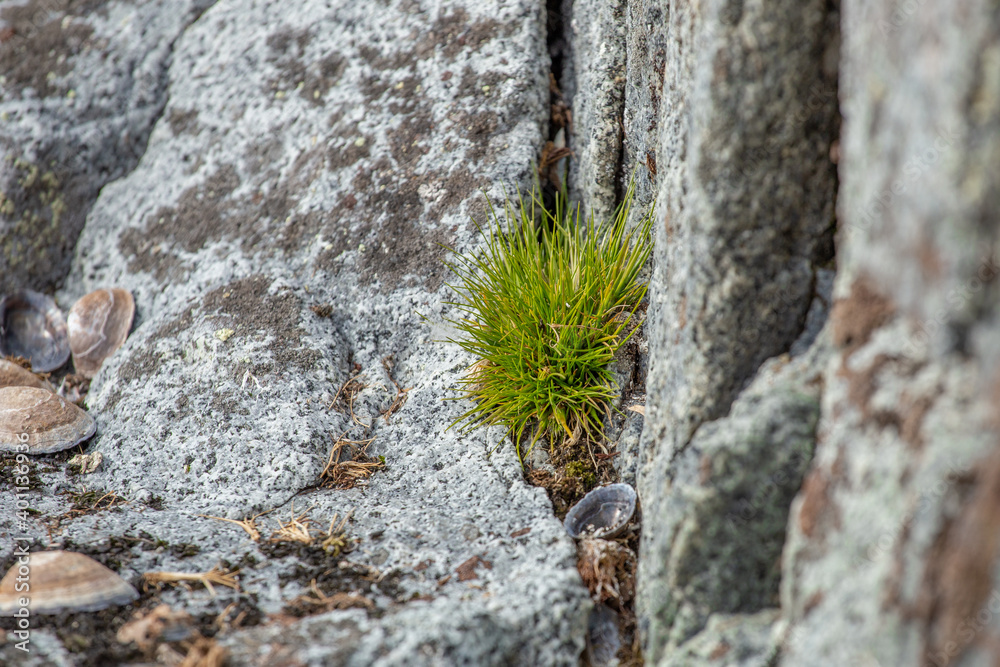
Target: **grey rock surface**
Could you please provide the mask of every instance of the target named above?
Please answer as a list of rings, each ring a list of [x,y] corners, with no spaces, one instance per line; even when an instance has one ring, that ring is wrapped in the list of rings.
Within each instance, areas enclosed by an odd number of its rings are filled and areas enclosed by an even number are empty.
[[[845,35],[841,82],[844,129],[841,142],[840,253],[831,326],[837,351],[826,373],[816,462],[795,505],[783,562],[782,605],[787,625],[782,665],[879,664],[980,665],[996,661],[1000,602],[995,593],[1000,576],[996,499],[1000,483],[997,445],[998,340],[998,177],[995,166],[1000,155],[1000,95],[995,74],[1000,46],[996,9],[983,3],[884,3],[850,0],[843,3]]]
[[[54,289],[62,306],[97,287],[128,286],[139,306],[134,333],[92,382],[87,405],[99,428],[88,450],[105,456],[98,472],[77,476],[67,469],[70,452],[38,458],[23,489],[0,494],[0,565],[10,565],[16,541],[87,552],[141,588],[144,573],[239,569],[240,589],[194,585],[145,593],[138,608],[32,620],[32,654],[25,661],[5,620],[0,664],[76,665],[88,646],[160,601],[210,624],[233,665],[578,664],[593,606],[576,570],[576,551],[542,490],[525,484],[514,453],[496,428],[463,435],[448,427],[466,406],[447,400],[471,358],[452,344],[443,244],[466,252],[484,242],[469,217],[482,221],[487,196],[531,182],[530,164],[550,134],[549,53],[564,58],[562,89],[574,110],[572,193],[597,216],[608,216],[634,173],[637,213],[657,200],[648,320],[611,369],[623,391],[605,443],[623,480],[637,484],[643,509],[636,610],[646,664],[678,666],[983,665],[996,663],[1000,644],[1000,224],[1000,24],[994,3],[752,0],[513,0],[427,0],[181,3],[32,0],[0,9],[0,198],[0,284]],[[334,489],[323,475],[337,440],[364,447],[387,466],[353,489]],[[147,664],[158,658],[113,640],[104,659]],[[295,522],[315,538],[312,547],[272,539]],[[317,545],[348,513],[342,554]],[[546,33],[545,10],[567,16],[565,43]],[[541,447],[532,460],[552,469]]]
[[[640,438],[644,423],[646,374],[648,366],[648,342],[644,320],[645,313],[637,313],[642,322],[632,334],[628,341],[619,349],[614,362],[610,365],[611,377],[618,390],[617,397],[612,406],[614,412],[603,421],[608,451],[616,452],[613,461],[620,482],[636,485],[635,473],[640,453]]]
[[[669,98],[660,101],[658,171],[663,173],[658,195],[656,266],[650,294],[650,326],[660,333],[650,337],[651,362],[648,388],[661,398],[650,406],[647,423],[648,461],[668,460],[685,445],[699,424],[720,417],[763,360],[787,350],[801,331],[812,296],[815,270],[831,258],[836,173],[828,152],[836,136],[836,60],[825,70],[822,58],[837,45],[836,14],[828,13],[825,3],[744,3],[736,13],[728,3],[714,2],[699,7],[688,3],[668,4],[673,51],[668,56]]]
[[[669,48],[677,48],[678,42],[668,38],[676,33],[677,25],[669,22],[681,15],[668,11],[668,4],[662,0],[630,0],[627,4],[625,47],[625,101],[621,119],[624,132],[620,162],[627,171],[622,177],[635,177],[636,201],[645,203],[654,201],[660,181],[657,159],[659,151],[659,120],[664,92],[667,53]],[[675,97],[674,102],[681,101]]]
[[[466,251],[483,242],[470,217],[483,218],[485,199],[517,184],[525,188],[548,121],[548,80],[543,8],[536,3],[403,2],[349,3],[216,2],[173,43],[162,112],[134,171],[104,187],[87,220],[61,300],[64,304],[99,286],[131,288],[137,304],[136,329],[94,379],[87,401],[99,431],[88,451],[104,454],[103,468],[79,482],[126,497],[131,503],[113,511],[63,519],[60,530],[50,536],[41,520],[67,511],[69,500],[54,494],[63,470],[37,471],[45,488],[31,499],[43,516],[28,522],[36,543],[67,543],[112,558],[135,579],[148,570],[205,571],[221,559],[241,569],[241,592],[163,591],[163,600],[190,613],[219,614],[232,601],[254,610],[263,625],[287,618],[289,601],[307,593],[311,576],[330,594],[329,569],[368,573],[350,580],[372,601],[372,609],[333,610],[278,630],[252,624],[217,637],[237,664],[274,664],[278,658],[303,664],[575,664],[583,647],[590,602],[575,567],[575,550],[542,490],[526,485],[513,452],[489,430],[463,435],[448,426],[466,407],[447,399],[472,359],[455,345],[443,344],[449,297],[440,243]],[[360,543],[340,564],[306,548],[286,555],[264,541],[284,521],[307,516],[316,532],[351,510],[348,535]],[[318,486],[334,441],[372,441],[367,452],[387,463],[364,488],[333,490]],[[259,544],[234,524],[198,515],[238,520],[263,512]],[[13,514],[13,497],[3,498],[3,521]],[[329,318],[309,309],[329,304]],[[352,377],[359,391],[341,391]]]
[[[769,609],[753,614],[713,614],[709,619],[705,629],[682,646],[661,663],[664,667],[688,667],[692,665],[711,665],[715,667],[768,667],[773,664],[777,648],[773,639],[773,631],[780,612],[775,609]]]
[[[837,15],[825,2],[739,3],[704,3],[668,2],[661,5],[665,17],[666,66],[657,122],[658,140],[656,158],[658,180],[655,264],[650,292],[648,401],[638,480],[646,517],[640,560],[640,588],[637,600],[641,624],[648,623],[647,650],[654,659],[662,655],[669,619],[669,560],[660,557],[668,539],[676,463],[700,426],[726,416],[738,394],[764,360],[787,351],[804,329],[818,270],[832,258],[833,205],[837,178],[828,153],[837,133],[836,100]],[[653,8],[647,4],[628,16],[641,21]],[[640,123],[632,129],[648,138],[648,127]],[[647,50],[662,42],[645,36]]]
[[[211,2],[207,0],[116,2],[74,2],[51,0],[34,0],[24,3],[5,3],[0,15],[0,114],[0,293],[24,287],[50,292],[61,284],[70,267],[74,246],[101,187],[131,170],[143,153],[148,136],[166,101],[167,70],[176,38]]]
[[[570,146],[575,150],[577,159],[571,162],[570,184],[572,198],[582,203],[584,209],[598,220],[608,219],[613,214],[621,195],[621,164],[623,135],[622,118],[625,100],[626,34],[626,0],[575,0],[568,33],[572,51],[572,71],[574,77],[572,107],[574,127]]]
[[[146,486],[138,470],[153,464],[177,474],[158,479],[148,491],[204,511],[255,511],[281,502],[319,477],[330,438],[351,429],[394,442],[411,441],[390,432],[413,427],[408,414],[424,401],[435,412],[433,432],[444,429],[459,410],[453,403],[439,403],[467,361],[456,349],[433,343],[433,331],[420,317],[443,320],[444,243],[466,250],[479,239],[468,216],[482,213],[482,185],[495,195],[506,181],[525,176],[510,165],[529,163],[544,117],[541,61],[507,52],[540,48],[541,29],[516,8],[477,21],[464,11],[442,9],[436,23],[409,5],[372,15],[362,7],[303,8],[301,17],[264,4],[250,13],[217,5],[187,32],[175,52],[167,109],[136,172],[106,188],[80,241],[65,300],[99,286],[127,282],[136,296],[138,325],[122,351],[95,379],[89,399],[102,428],[97,447],[112,461],[102,481],[131,494]],[[393,355],[399,388],[409,388],[407,406],[391,424],[368,413],[355,418],[327,406],[356,364],[371,390],[360,407],[384,407],[398,392],[383,376],[383,361]],[[425,28],[480,40],[476,59],[443,41],[409,42],[410,32]],[[334,310],[328,319],[314,315],[306,306],[328,303]],[[251,41],[241,34],[267,24],[271,34]],[[323,44],[320,35],[336,33],[337,43]],[[236,51],[238,41],[253,45]]]
[[[996,165],[1000,150],[996,14],[988,4],[843,2],[844,53],[839,53],[839,3],[692,3],[639,0],[627,3],[623,147],[593,151],[608,165],[620,160],[619,183],[638,164],[640,201],[658,195],[657,245],[650,301],[648,403],[637,471],[645,518],[638,587],[649,661],[667,664],[725,664],[727,650],[715,622],[758,638],[751,664],[772,664],[779,644],[781,665],[877,664],[979,665],[994,661],[998,631],[997,464],[998,240]],[[733,612],[718,592],[742,593],[739,583],[725,588],[727,568],[689,546],[693,534],[720,553],[745,537],[713,534],[715,488],[705,491],[694,474],[697,453],[739,422],[763,419],[783,397],[772,390],[754,405],[756,382],[744,388],[763,360],[784,351],[811,360],[809,394],[820,403],[817,433],[800,437],[816,443],[816,461],[794,503],[781,565],[781,622],[775,623],[775,571],[745,580],[762,586],[745,598],[765,621]],[[805,310],[811,296],[827,293],[837,161],[840,173],[837,298],[829,333],[816,338],[828,308]],[[783,529],[755,543],[774,560]],[[791,479],[772,518],[778,522],[798,481]],[[836,108],[838,79],[845,125],[839,143]],[[758,551],[745,549],[734,568],[753,562]],[[574,108],[586,108],[585,87],[575,91]],[[678,585],[702,577],[719,588]]]
[[[791,502],[800,487],[812,457],[819,412],[820,380],[829,352],[828,335],[823,334],[805,354],[792,359],[786,355],[769,361],[735,402],[726,418],[702,424],[689,445],[671,462],[671,476],[664,509],[653,524],[645,510],[644,560],[640,561],[639,576],[645,596],[636,610],[648,645],[646,656],[653,664],[685,654],[687,642],[704,629],[712,614],[752,613],[767,608],[777,608],[780,577],[780,560]]]

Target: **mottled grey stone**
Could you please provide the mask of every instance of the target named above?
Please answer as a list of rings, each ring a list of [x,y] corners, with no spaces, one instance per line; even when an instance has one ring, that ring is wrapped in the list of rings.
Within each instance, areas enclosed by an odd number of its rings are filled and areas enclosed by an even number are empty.
[[[572,50],[573,95],[572,99],[573,133],[570,145],[577,155],[571,162],[570,182],[572,199],[581,202],[585,210],[599,220],[607,219],[613,214],[621,195],[621,161],[623,134],[622,116],[625,99],[625,70],[626,0],[577,0],[573,3],[569,34]]]
[[[655,59],[660,44],[666,44],[664,84],[659,99],[657,166],[658,187],[655,262],[650,292],[648,401],[638,480],[646,518],[640,556],[640,585],[637,602],[641,624],[647,624],[646,650],[657,659],[674,621],[669,559],[671,503],[679,501],[675,487],[680,458],[699,428],[726,416],[741,390],[764,360],[787,351],[806,326],[807,311],[815,293],[817,271],[831,259],[836,173],[829,154],[837,132],[836,86],[837,14],[824,2],[712,2],[666,2],[661,5],[665,20],[664,37],[647,24],[644,48],[638,41],[633,49],[652,49]],[[692,604],[709,612],[714,604],[692,593]],[[638,7],[631,20],[651,16],[652,4]],[[640,122],[632,128],[641,136],[649,127]],[[780,542],[760,547],[767,552],[780,548]]]
[[[971,2],[965,10],[951,3],[928,0],[922,2],[880,4],[855,1],[844,3],[846,35],[841,82],[845,126],[841,144],[842,195],[838,205],[843,255],[841,266],[851,271],[851,278],[839,281],[839,293],[846,294],[856,274],[867,272],[892,300],[919,324],[918,344],[932,342],[936,352],[974,349],[970,328],[983,320],[996,295],[996,225],[989,208],[995,203],[994,180],[1000,145],[997,129],[996,53],[995,14],[989,3]]]
[[[388,432],[410,427],[408,413],[425,399],[435,414],[433,430],[443,430],[461,409],[454,403],[439,403],[469,360],[454,347],[436,344],[421,314],[436,322],[446,316],[442,242],[464,249],[480,241],[469,215],[483,212],[482,186],[495,196],[506,181],[525,177],[544,119],[544,72],[537,59],[508,52],[543,48],[542,32],[525,5],[474,18],[463,10],[441,7],[435,20],[396,6],[374,14],[359,6],[307,7],[292,15],[266,3],[249,13],[218,4],[189,29],[175,51],[168,106],[140,166],[129,178],[107,186],[80,241],[66,301],[101,285],[126,284],[136,294],[138,326],[122,350],[95,379],[88,400],[98,419],[101,434],[96,445],[109,462],[100,480],[130,494],[140,487],[210,512],[255,511],[279,503],[318,478],[331,437],[350,429],[393,442],[414,441]],[[453,44],[403,39],[426,24],[443,31],[472,32],[480,47],[474,60]],[[356,399],[356,418],[327,406],[352,369],[358,363],[366,390]],[[408,404],[395,420],[374,419],[398,391],[384,374],[383,360],[394,354],[396,382],[408,389]],[[152,482],[139,473],[152,464],[172,473]],[[334,309],[329,318],[316,317],[307,306],[326,303]],[[249,41],[243,34],[269,25],[268,34]]]
[[[647,434],[651,462],[682,448],[700,423],[723,415],[736,394],[764,359],[787,350],[802,329],[813,292],[815,270],[830,259],[836,174],[828,152],[836,136],[836,67],[823,68],[826,51],[837,49],[836,18],[822,2],[774,4],[710,2],[700,8],[683,2],[668,7],[674,52],[668,54],[671,97],[660,102],[660,187],[658,198],[656,265],[650,293],[650,327],[659,333],[650,337],[651,363],[648,388],[661,398],[650,405]]]
[[[660,667],[698,667],[702,665],[714,667],[768,667],[772,666],[777,647],[772,638],[779,613],[777,609],[769,609],[753,614],[714,614],[709,618],[705,629],[659,663]]]
[[[781,554],[790,506],[812,457],[819,411],[820,377],[830,351],[824,335],[800,358],[779,357],[768,362],[736,401],[727,417],[701,425],[688,447],[671,462],[671,475],[663,509],[652,525],[648,510],[644,510],[644,557],[639,566],[639,580],[645,596],[636,608],[647,644],[647,657],[655,662],[675,655],[679,647],[703,630],[711,614],[750,613],[778,605]]]
[[[7,3],[0,11],[0,30],[9,31],[0,43],[0,293],[26,287],[49,292],[61,284],[70,268],[74,245],[101,187],[134,168],[166,100],[166,73],[176,37],[210,4],[210,0],[186,0],[171,3],[168,12],[161,1],[72,3],[32,0],[26,3]]]
[[[1000,488],[1000,462],[997,458],[1000,327],[996,253],[1000,237],[996,214],[1000,200],[1000,116],[998,15],[990,3],[895,2],[844,1],[841,91],[844,125],[840,149],[839,252],[832,325],[837,352],[827,371],[815,464],[794,506],[783,560],[782,605],[786,625],[781,665],[978,665],[995,663],[1000,625],[997,493]]]
[[[626,18],[626,52],[625,101],[622,118],[624,133],[621,161],[623,169],[622,177],[635,177],[635,200],[644,204],[654,201],[661,180],[658,158],[669,163],[670,156],[659,157],[659,126],[660,108],[664,93],[670,98],[671,90],[663,91],[668,49],[676,49],[683,41],[668,39],[670,35],[677,35],[678,24],[670,24],[677,15],[669,11],[665,0],[628,0]],[[670,62],[680,64],[675,50]],[[672,102],[681,101],[673,96]]]
[[[258,521],[265,538],[283,521],[305,512],[318,529],[354,510],[348,533],[361,541],[346,560],[382,573],[372,612],[339,609],[288,627],[251,626],[216,638],[234,651],[232,664],[419,664],[576,664],[584,644],[590,601],[575,568],[575,549],[542,490],[526,484],[509,442],[500,446],[496,429],[463,434],[449,426],[470,405],[455,400],[459,378],[474,360],[457,346],[440,342],[445,318],[452,317],[441,243],[467,252],[485,241],[469,218],[484,219],[484,196],[527,185],[548,119],[548,79],[543,7],[536,2],[351,2],[217,2],[176,39],[167,76],[166,103],[139,164],[129,175],[104,187],[77,245],[72,271],[59,297],[65,304],[93,288],[115,285],[132,289],[137,304],[136,330],[93,380],[87,406],[99,425],[89,450],[104,454],[103,469],[85,479],[87,486],[115,491],[134,502],[123,509],[65,521],[61,533],[49,536],[35,518],[30,532],[42,544],[60,540],[101,549],[112,537],[146,532],[172,544],[196,544],[201,550],[187,557],[130,547],[122,558],[133,579],[146,570],[206,570],[223,558],[242,567],[242,593],[164,591],[164,600],[191,613],[217,614],[234,599],[252,599],[263,614],[277,614],[310,583],[296,555],[280,557],[233,525],[200,514],[239,519],[273,509]],[[372,440],[367,453],[385,457],[386,467],[363,488],[334,490],[317,487],[333,440]],[[55,471],[32,501],[49,517],[65,510],[67,499],[52,495],[61,474]],[[485,560],[470,580],[456,569],[475,555]],[[337,394],[352,374],[364,386],[358,394]],[[6,532],[14,500],[4,495],[0,507]],[[309,309],[324,303],[332,308],[328,318]]]
[[[617,388],[616,396],[612,404],[613,412],[604,421],[604,429],[609,451],[617,452],[612,460],[620,481],[636,486],[635,472],[639,456],[640,438],[644,422],[646,372],[648,365],[648,343],[644,322],[634,331],[629,339],[617,352],[615,360],[609,367],[612,380]]]

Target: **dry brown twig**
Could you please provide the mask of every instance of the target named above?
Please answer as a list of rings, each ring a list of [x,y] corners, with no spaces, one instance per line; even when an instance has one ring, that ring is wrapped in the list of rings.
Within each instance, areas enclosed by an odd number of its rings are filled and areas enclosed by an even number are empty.
[[[392,370],[394,363],[392,354],[382,359],[382,363],[387,375],[394,386],[397,392],[391,405],[382,414],[386,422],[389,423],[389,417],[403,407],[408,397],[408,392],[412,390],[412,387],[403,390],[392,375]]]
[[[199,517],[217,520],[236,524],[242,528],[250,536],[251,540],[257,542],[260,538],[260,534],[255,523],[256,519],[269,513],[274,510],[270,510],[257,514],[251,517],[240,520],[235,520],[216,516],[199,514]]]
[[[362,389],[365,385],[359,381],[360,374],[353,374],[348,377],[338,390],[332,401],[328,406],[328,409],[333,409],[342,394],[349,392],[353,389],[356,384],[360,386],[358,390]]]
[[[173,610],[165,603],[148,612],[139,612],[117,632],[116,637],[120,643],[133,643],[150,658],[155,652],[157,663],[172,665],[179,667],[222,667],[227,657],[227,651],[213,640],[203,637],[194,626],[194,619],[186,612]],[[227,610],[236,605],[231,603]]]
[[[370,426],[362,422],[358,419],[353,410],[353,404],[354,400],[359,393],[370,385],[360,380],[364,376],[360,374],[356,374],[351,376],[342,384],[334,398],[329,405],[327,409],[332,409],[343,394],[345,398],[347,407],[353,422],[366,427]]]
[[[558,167],[560,160],[572,155],[572,151],[567,147],[563,146],[558,146],[552,141],[547,141],[543,147],[538,169],[539,177],[544,180],[546,180],[554,186],[557,191],[561,191],[562,185]]]
[[[556,147],[554,143],[550,141],[545,144],[539,164],[539,169],[544,169],[555,164],[564,157],[571,155],[571,150],[566,147]]]
[[[634,597],[634,577],[636,556],[628,547],[613,541],[598,539],[583,539],[579,544],[578,570],[584,583],[590,591],[593,600],[598,603],[615,600],[623,604]]]
[[[310,584],[311,595],[300,595],[291,602],[323,607],[325,611],[336,609],[345,609],[353,607],[361,607],[370,610],[374,609],[374,603],[369,599],[359,595],[340,592],[327,596],[318,587],[314,578]]]
[[[97,511],[110,509],[123,504],[128,504],[128,501],[113,491],[106,491],[98,496],[99,490],[89,491],[84,487],[76,491],[66,492],[73,502],[73,507],[65,513],[67,517]]]
[[[310,310],[318,316],[322,318],[326,318],[331,316],[333,312],[332,306],[328,303],[322,304],[317,304],[310,306]]]
[[[117,495],[117,493],[113,491],[107,492],[95,501],[88,510],[92,510],[109,509],[120,504],[127,504],[128,501]],[[101,503],[107,501],[102,508]]]
[[[219,614],[213,622],[213,626],[217,627],[220,633],[225,633],[240,628],[249,612],[245,609],[240,611],[232,621],[227,618],[238,606],[236,602],[232,602]]]
[[[373,473],[385,467],[384,458],[375,459],[367,455],[367,447],[373,442],[374,438],[358,441],[344,440],[346,433],[335,441],[331,450],[325,467],[320,476],[320,485],[327,488],[336,488],[345,489],[352,488],[360,481],[368,477]],[[359,445],[349,460],[341,461],[341,456],[345,447]]]
[[[184,637],[198,632],[194,629],[194,619],[186,612],[173,610],[168,604],[161,604],[150,611],[137,611],[128,622],[117,631],[116,636],[117,641],[121,643],[133,643],[144,653],[150,654],[158,643],[162,642],[164,634],[168,633],[175,637]]]
[[[61,530],[61,524],[63,520],[68,520],[96,512],[113,509],[130,502],[113,491],[95,490],[87,490],[85,486],[75,490],[59,492],[60,494],[69,497],[73,504],[67,511],[55,516],[46,517],[41,520],[46,527],[50,538]]]
[[[570,134],[572,134],[572,112],[554,76],[551,72],[549,77],[550,107],[550,122],[556,127],[560,128],[565,127]]]
[[[306,516],[311,507],[298,516],[295,515],[293,502],[291,509],[292,515],[290,520],[286,523],[279,522],[279,527],[271,536],[268,541],[271,542],[280,542],[284,541],[301,543],[310,546],[313,542],[313,538],[310,532],[310,524],[315,523]]]
[[[216,593],[213,583],[239,590],[237,575],[240,570],[236,569],[226,573],[220,566],[215,566],[210,571],[202,573],[188,573],[159,571],[145,573],[142,577],[144,584],[159,587],[164,584],[172,584],[188,582],[202,583],[214,597]]]
[[[228,657],[228,650],[217,644],[215,640],[204,637],[200,637],[192,642],[184,642],[182,646],[186,645],[187,653],[179,667],[221,667],[225,664]]]
[[[279,522],[279,527],[267,541],[272,542],[296,542],[308,546],[312,546],[318,541],[319,546],[336,557],[351,547],[351,542],[346,535],[346,526],[352,515],[354,510],[350,510],[338,523],[339,514],[335,514],[331,520],[327,531],[319,530],[313,533],[315,522],[307,516],[309,509],[296,517],[293,506],[291,519],[285,523]]]

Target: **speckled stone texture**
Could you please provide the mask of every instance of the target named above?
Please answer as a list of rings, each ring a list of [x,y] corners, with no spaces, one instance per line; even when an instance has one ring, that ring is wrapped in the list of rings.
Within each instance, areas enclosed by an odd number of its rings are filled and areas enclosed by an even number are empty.
[[[1000,555],[1000,402],[1000,332],[998,271],[1000,184],[1000,21],[994,3],[933,0],[909,4],[845,0],[841,92],[844,126],[840,149],[839,264],[831,326],[837,351],[826,373],[816,462],[794,507],[783,561],[782,606],[787,625],[781,664],[798,667],[836,664],[961,666],[993,664],[998,660]]]
[[[812,296],[816,269],[831,258],[836,174],[828,152],[836,137],[836,14],[831,16],[822,2],[776,4],[707,2],[700,9],[686,2],[667,8],[674,52],[668,53],[670,85],[660,103],[660,147],[656,268],[650,296],[651,324],[660,334],[650,337],[651,366],[648,389],[661,398],[649,406],[647,429],[649,475],[685,446],[699,424],[723,416],[739,391],[763,360],[787,350],[801,331]],[[829,49],[835,54],[827,70],[822,67]]]
[[[612,210],[632,177],[640,210],[656,199],[656,239],[649,295],[645,425],[633,423],[614,435],[619,472],[624,480],[637,480],[645,511],[636,606],[646,659],[653,664],[711,664],[731,647],[730,664],[765,664],[777,648],[770,636],[778,604],[780,565],[790,502],[800,487],[814,448],[823,370],[830,352],[829,333],[818,336],[827,319],[831,286],[837,176],[830,151],[838,135],[837,97],[839,12],[827,2],[674,2],[667,0],[588,0],[574,3],[569,32],[574,123],[571,145],[579,159],[570,181],[586,208],[601,216]]]
[[[637,202],[650,202],[655,199],[660,173],[657,161],[659,150],[659,132],[658,119],[661,112],[661,101],[664,95],[664,82],[669,35],[673,34],[667,23],[667,4],[661,0],[629,0],[626,10],[625,99],[621,120],[624,133],[620,162],[628,171],[620,176],[634,178]]]
[[[1000,30],[995,4],[983,2],[682,2],[635,0],[625,4],[625,105],[603,107],[604,116],[583,115],[574,140],[585,141],[621,113],[623,142],[597,151],[574,147],[593,162],[620,163],[618,186],[638,165],[640,201],[658,195],[657,245],[650,300],[647,402],[638,473],[644,516],[637,607],[649,664],[978,665],[997,661],[1000,558],[1000,467],[998,286],[1000,122]],[[759,496],[764,476],[790,450],[816,454],[799,491],[803,466],[775,488],[769,520],[725,534],[725,514]],[[831,321],[814,343],[797,332],[822,326],[827,308],[805,310],[813,295],[827,306],[829,276],[837,161],[842,182],[837,214],[837,277]],[[787,352],[803,369],[796,393],[758,386]],[[791,438],[769,431],[754,449],[743,436],[771,417]],[[608,28],[603,36],[583,31],[577,43],[596,44],[618,32]],[[787,527],[768,532],[780,518],[797,489]],[[574,108],[587,109],[587,88],[575,91]],[[600,24],[601,12],[616,3],[594,3],[590,15]],[[729,476],[716,476],[716,467],[737,458]],[[774,593],[780,567],[780,621]],[[838,130],[837,97],[845,126]]]
[[[151,130],[166,101],[167,70],[176,38],[212,2],[205,0],[119,2],[58,0],[32,0],[22,3],[4,3],[0,13],[0,143],[0,293],[25,287],[48,292],[60,285],[70,268],[75,243],[102,186],[130,171],[142,155]]]
[[[829,331],[807,332],[791,353],[767,361],[724,418],[704,424],[670,464],[671,478],[662,511],[655,522],[643,524],[656,534],[647,542],[640,577],[647,603],[637,608],[649,646],[647,656],[657,664],[666,659],[675,660],[693,650],[685,644],[704,631],[696,645],[708,642],[713,633],[712,619],[733,614],[748,614],[767,609],[776,613],[779,602],[780,561],[790,506],[812,459],[820,410],[822,374],[830,354]],[[757,648],[743,647],[737,652],[762,658],[775,650],[773,642]],[[816,321],[825,321],[824,298],[814,302]],[[662,573],[658,578],[650,577],[650,572]]]
[[[646,519],[641,547],[637,604],[648,659],[661,660],[667,647],[687,636],[694,626],[671,636],[677,600],[671,588],[676,546],[672,541],[679,459],[711,422],[733,415],[738,394],[766,359],[787,352],[806,325],[806,314],[816,292],[818,271],[831,260],[836,174],[829,153],[838,131],[836,111],[838,16],[825,2],[662,2],[659,12],[664,18],[658,31],[645,21],[657,12],[650,2],[629,11],[630,20],[641,23],[632,47],[666,63],[661,89],[658,75],[649,73],[636,84],[634,99],[643,98],[651,87],[658,100],[656,164],[658,182],[655,263],[650,293],[649,330],[650,358],[645,425],[638,478]],[[770,465],[768,447],[760,446],[741,468],[748,484]],[[649,147],[648,125],[634,117],[633,160],[642,146]],[[781,533],[773,533],[763,552],[780,552]],[[753,594],[743,601],[754,609],[761,602]],[[725,515],[717,514],[698,523],[721,522]],[[715,611],[736,612],[726,604]],[[766,419],[767,410],[754,419]]]
[[[232,600],[250,600],[264,614],[277,614],[338,559],[311,575],[295,559],[251,542],[239,527],[197,514],[239,519],[262,512],[265,538],[283,521],[305,512],[318,529],[353,509],[348,533],[361,541],[347,560],[382,575],[373,608],[333,611],[274,629],[257,626],[218,637],[239,664],[575,664],[583,647],[590,601],[575,569],[575,550],[542,490],[526,485],[509,444],[498,447],[496,432],[480,430],[463,437],[448,425],[469,406],[451,400],[458,379],[473,358],[441,340],[449,335],[444,243],[465,252],[484,241],[469,217],[483,218],[486,193],[527,186],[548,122],[548,67],[543,6],[530,2],[240,2],[213,4],[174,40],[159,114],[139,163],[127,176],[105,185],[87,219],[60,302],[65,304],[98,286],[127,286],[135,295],[138,321],[127,343],[95,377],[87,402],[99,431],[88,451],[104,454],[104,467],[84,480],[87,486],[115,491],[133,503],[121,510],[68,521],[51,537],[37,521],[31,530],[40,543],[68,541],[97,549],[115,536],[149,534],[170,544],[197,544],[196,555],[143,549],[141,541],[128,543],[119,561],[136,578],[142,571],[210,569],[220,558],[242,565],[242,594],[165,593],[169,602],[194,613],[218,613]],[[367,452],[387,463],[366,488],[341,491],[317,488],[334,439],[373,440]],[[47,490],[36,501],[49,516],[65,509],[67,500]],[[365,388],[355,396],[336,395],[353,372]],[[486,564],[457,569],[475,555]],[[3,522],[14,499],[3,496]],[[309,309],[329,304],[329,317]],[[44,483],[58,484],[59,470]]]
[[[665,667],[688,667],[704,665],[715,667],[771,667],[776,654],[776,648],[772,639],[772,630],[778,618],[777,610],[770,609],[753,614],[713,615],[704,631],[684,644],[682,648],[672,652],[666,660],[660,663]]]
[[[578,158],[572,161],[570,174],[571,196],[599,221],[612,215],[621,198],[622,115],[625,102],[626,0],[576,0],[573,4],[567,34],[572,50],[573,91],[580,91],[572,99],[574,130],[569,141]]]
[[[0,19],[23,21],[13,33],[0,26],[0,62],[13,63],[0,84],[0,142],[23,151],[0,165],[4,241],[34,241],[23,267],[6,261],[0,279],[52,287],[65,275],[72,239],[52,250],[54,214],[70,235],[87,219],[59,300],[64,305],[93,288],[118,284],[134,290],[138,309],[133,336],[95,379],[88,400],[100,433],[88,449],[106,456],[100,472],[75,479],[54,456],[37,466],[26,533],[36,549],[51,545],[90,552],[134,583],[148,570],[204,571],[219,563],[241,568],[241,591],[165,589],[161,600],[203,618],[215,618],[232,602],[248,621],[215,636],[235,665],[578,664],[591,605],[575,567],[575,551],[541,490],[525,485],[513,453],[492,429],[464,436],[446,428],[465,406],[444,400],[471,359],[451,344],[443,243],[466,251],[483,243],[471,221],[504,184],[526,186],[547,132],[549,91],[544,6],[530,0],[253,3],[36,2],[3,8]],[[647,664],[674,667],[976,666],[996,663],[1000,651],[1000,223],[1000,16],[986,0],[883,2],[871,0],[563,0],[568,47],[563,89],[574,105],[574,192],[599,216],[611,210],[633,172],[641,211],[656,197],[656,239],[645,335],[623,352],[613,371],[646,413],[632,411],[612,435],[623,480],[638,480],[643,519],[636,608]],[[308,516],[315,532],[352,509],[353,552],[337,558],[266,542],[281,521]],[[363,487],[333,491],[318,485],[334,437],[365,442],[388,466]],[[28,662],[8,643],[0,647],[2,664],[74,665],[74,655],[40,619]],[[373,606],[294,616],[314,577],[322,591],[360,590]],[[129,505],[51,522],[82,486],[123,494]],[[11,533],[15,495],[0,493],[0,533]],[[224,520],[258,516],[262,542]],[[11,561],[11,542],[0,539],[0,558]],[[13,41],[35,33],[54,42]],[[358,391],[340,391],[353,375]]]

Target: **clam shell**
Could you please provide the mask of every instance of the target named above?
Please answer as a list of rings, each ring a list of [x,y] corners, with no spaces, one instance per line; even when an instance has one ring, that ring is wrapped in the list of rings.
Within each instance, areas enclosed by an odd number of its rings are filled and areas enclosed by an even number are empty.
[[[24,453],[33,454],[50,453],[67,449],[89,438],[96,432],[96,422],[80,408],[51,392],[33,387],[0,387],[0,451],[24,452],[23,446],[27,444],[28,450]]]
[[[34,372],[49,372],[61,367],[68,359],[70,352],[66,322],[61,312],[53,300],[47,296],[30,290],[23,290],[4,296],[0,301],[0,356],[21,356],[30,360]]]
[[[631,485],[618,483],[605,486],[594,489],[569,510],[565,518],[564,525],[571,536],[575,538],[611,538],[621,533],[633,516],[636,506],[636,493]]]
[[[115,288],[98,290],[85,295],[74,304],[68,316],[69,343],[77,373],[87,378],[91,378],[95,376],[106,358],[112,355],[124,342],[127,337],[133,321],[135,310],[134,299],[129,291]]]
[[[28,598],[28,608],[31,613],[50,614],[65,611],[95,611],[114,606],[127,604],[138,598],[138,592],[116,573],[89,557],[79,553],[63,551],[44,551],[29,554],[26,565],[16,562],[0,582],[0,615],[10,616],[21,608],[20,598]],[[15,587],[19,577],[30,586],[29,591],[17,591]],[[27,573],[21,571],[22,566],[27,568]]]
[[[50,383],[37,377],[36,375],[17,364],[7,360],[0,359],[0,388],[12,386],[23,386],[39,388],[54,392],[54,389]]]

